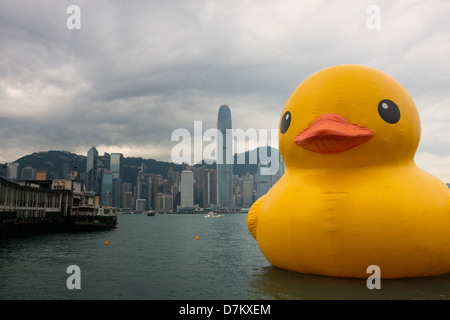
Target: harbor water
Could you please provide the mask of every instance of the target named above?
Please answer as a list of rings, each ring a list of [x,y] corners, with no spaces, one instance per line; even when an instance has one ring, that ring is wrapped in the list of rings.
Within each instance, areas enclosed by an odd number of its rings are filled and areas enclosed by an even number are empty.
[[[0,244],[0,299],[37,299],[41,300],[66,299],[108,300],[112,299],[181,300],[257,300],[264,299],[287,300],[320,299],[419,299],[450,300],[450,274],[437,277],[391,280],[381,280],[381,289],[368,289],[365,279],[344,279],[300,274],[279,269],[271,265],[264,257],[246,228],[246,214],[226,214],[221,218],[205,218],[200,214],[118,215],[118,228],[107,231],[80,233],[64,233],[28,236],[9,240]],[[80,289],[68,289],[67,280],[73,274],[67,272],[68,266],[79,266]]]

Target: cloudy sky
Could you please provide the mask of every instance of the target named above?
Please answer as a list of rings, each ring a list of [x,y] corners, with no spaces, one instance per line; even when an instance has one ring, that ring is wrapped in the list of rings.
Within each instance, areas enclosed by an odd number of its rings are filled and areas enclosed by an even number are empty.
[[[171,141],[171,133],[178,128],[185,128],[193,132],[194,121],[203,121],[203,130],[216,127],[218,108],[224,103],[230,106],[234,128],[276,128],[283,108],[290,94],[306,77],[323,68],[339,64],[362,64],[382,70],[402,83],[416,102],[422,122],[422,137],[416,160],[418,165],[450,183],[450,1],[400,0],[396,1],[332,0],[222,0],[206,1],[202,0],[92,1],[70,0],[0,0],[0,162],[10,162],[35,151],[65,150],[84,155],[93,144],[102,153],[121,152],[126,156],[138,156],[170,161],[171,151],[176,143]],[[80,29],[69,29],[66,23],[75,21],[67,9],[72,3],[80,7]],[[376,5],[380,10],[379,29],[370,29],[367,24],[374,17],[369,5]]]

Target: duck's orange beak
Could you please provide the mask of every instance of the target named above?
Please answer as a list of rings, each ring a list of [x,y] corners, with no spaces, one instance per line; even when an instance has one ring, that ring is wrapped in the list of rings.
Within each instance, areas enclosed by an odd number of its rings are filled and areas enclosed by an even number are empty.
[[[340,115],[332,113],[322,115],[315,120],[304,130],[297,135],[294,140],[297,145],[303,148],[317,153],[328,154],[343,152],[366,142],[372,138],[374,134],[372,130],[352,123]]]

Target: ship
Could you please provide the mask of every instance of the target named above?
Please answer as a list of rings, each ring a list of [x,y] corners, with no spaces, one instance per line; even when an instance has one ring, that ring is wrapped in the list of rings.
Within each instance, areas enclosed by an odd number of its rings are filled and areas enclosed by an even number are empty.
[[[71,221],[72,219],[71,227],[76,231],[86,231],[107,230],[115,228],[117,225],[117,208],[108,206],[104,206],[82,205],[83,206],[73,207],[72,210]]]
[[[210,211],[211,212],[207,212],[209,213],[203,217],[208,218],[220,218],[224,216],[221,214],[217,214],[216,212]]]

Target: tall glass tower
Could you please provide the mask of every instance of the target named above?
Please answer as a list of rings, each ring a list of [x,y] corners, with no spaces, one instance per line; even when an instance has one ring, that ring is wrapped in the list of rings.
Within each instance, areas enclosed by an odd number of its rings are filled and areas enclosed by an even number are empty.
[[[181,194],[181,205],[182,207],[189,206],[193,206],[194,204],[194,175],[192,171],[188,170],[185,170],[181,172],[181,184],[180,188]]]
[[[86,184],[86,188],[88,191],[92,191],[98,194],[100,190],[99,191],[98,172],[98,163],[97,165],[98,159],[98,153],[97,148],[93,147],[88,151],[87,155],[86,172],[87,179]]]
[[[269,190],[271,186],[271,175],[265,175],[261,174],[261,169],[266,167],[267,169],[268,165],[263,163],[259,163],[258,165],[257,178],[257,197],[258,199],[262,196],[266,194]]]
[[[113,200],[112,202],[113,196],[113,177],[112,173],[108,172],[103,172],[102,178],[101,199],[101,204],[106,206],[112,206],[113,204]]]
[[[219,110],[218,115],[218,129],[223,139],[218,138],[218,143],[217,150],[218,154],[217,161],[217,197],[218,205],[221,207],[231,208],[233,204],[232,173],[233,175],[233,136],[231,131],[232,127],[231,115],[229,107],[225,105],[222,105]]]
[[[123,155],[120,153],[113,153],[111,154],[110,163],[110,170],[113,175],[113,178],[116,179],[122,179],[122,173]]]
[[[113,183],[113,206],[120,208],[121,207],[122,193],[122,178],[123,172],[122,168],[123,162],[123,155],[120,153],[112,153],[110,160],[110,170],[112,175]]]

